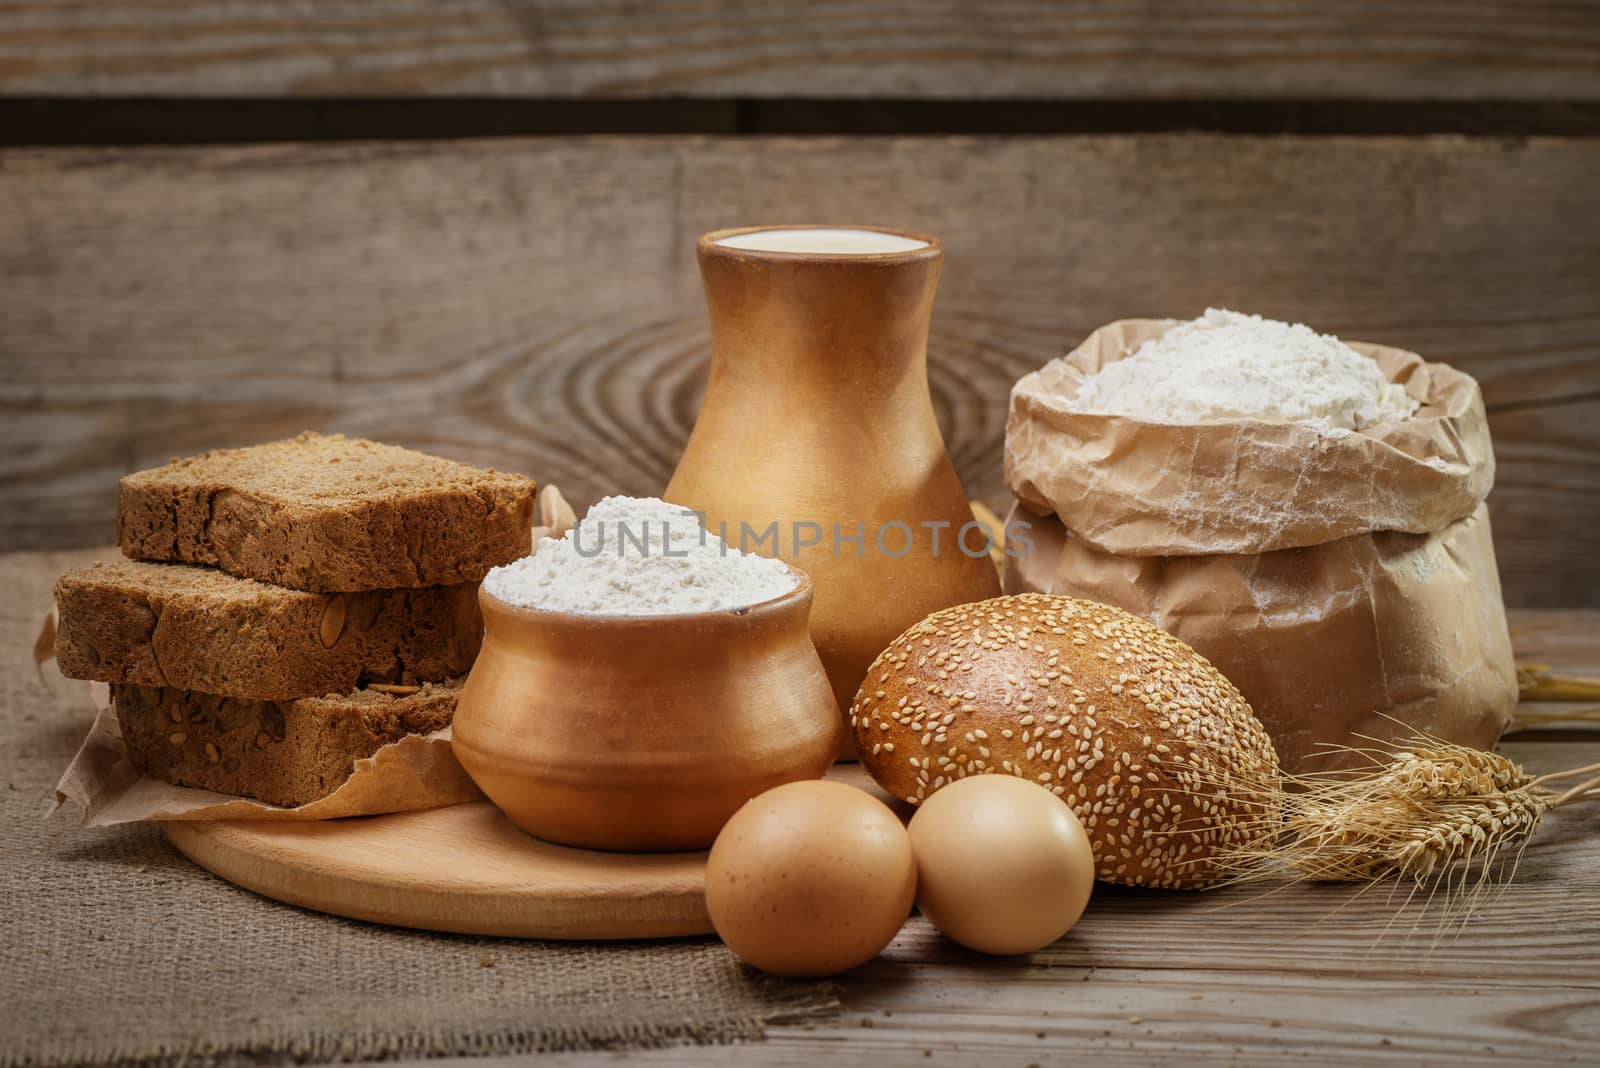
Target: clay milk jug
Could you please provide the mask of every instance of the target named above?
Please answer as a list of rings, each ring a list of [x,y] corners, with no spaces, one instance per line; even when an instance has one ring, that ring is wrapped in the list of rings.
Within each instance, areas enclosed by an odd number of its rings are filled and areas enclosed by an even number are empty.
[[[702,409],[664,498],[703,512],[706,525],[734,546],[790,560],[809,573],[816,585],[811,634],[844,715],[876,654],[903,630],[937,608],[999,595],[997,576],[937,426],[926,373],[926,342],[943,252],[937,239],[922,234],[863,227],[786,227],[714,231],[699,239],[698,256],[710,316],[711,366]]]

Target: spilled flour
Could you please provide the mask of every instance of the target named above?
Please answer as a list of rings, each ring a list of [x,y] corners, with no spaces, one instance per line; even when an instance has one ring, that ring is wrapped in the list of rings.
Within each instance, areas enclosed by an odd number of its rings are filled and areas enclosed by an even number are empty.
[[[1389,382],[1373,361],[1332,336],[1319,334],[1308,327],[1220,309],[1209,309],[1200,317],[1175,327],[1083,381],[1072,408],[1080,412],[1126,416],[1165,424],[1193,424],[1248,418],[1304,423],[1338,434],[1411,417],[1419,405],[1398,385]]]
[[[658,499],[614,496],[601,500],[563,538],[542,538],[533,555],[490,570],[482,585],[491,596],[512,606],[575,614],[619,616],[658,615],[731,610],[746,607],[787,593],[799,584],[799,575],[782,562],[737,550],[701,527],[696,514]]]

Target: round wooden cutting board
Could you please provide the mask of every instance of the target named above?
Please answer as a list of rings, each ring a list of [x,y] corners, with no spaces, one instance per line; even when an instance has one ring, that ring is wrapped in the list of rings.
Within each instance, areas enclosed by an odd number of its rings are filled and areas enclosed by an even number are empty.
[[[704,900],[706,853],[630,854],[585,851],[545,843],[522,832],[487,801],[424,811],[316,822],[168,822],[168,839],[191,860],[224,879],[276,900],[342,916],[403,926],[471,934],[558,939],[623,939],[707,934],[712,931]]]
[[[243,821],[221,822],[175,821],[164,825],[170,841],[187,857],[223,879],[278,901],[361,920],[467,934],[555,939],[629,939],[709,934],[712,930],[704,901],[706,853],[634,854],[587,851],[549,844],[520,831],[488,801],[423,811],[314,822]],[[884,796],[857,765],[838,765],[828,776]]]

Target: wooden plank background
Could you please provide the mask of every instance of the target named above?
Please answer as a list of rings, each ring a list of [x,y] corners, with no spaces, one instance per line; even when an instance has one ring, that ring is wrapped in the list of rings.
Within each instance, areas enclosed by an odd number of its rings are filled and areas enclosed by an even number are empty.
[[[950,249],[932,337],[932,376],[941,421],[969,491],[999,505],[1004,401],[1011,382],[1112,318],[1234,306],[1417,350],[1478,375],[1490,407],[1501,477],[1491,502],[1504,587],[1512,605],[1600,605],[1600,232],[1600,4],[1587,0],[1200,0],[1175,6],[1123,0],[777,2],[582,0],[242,0],[201,6],[172,0],[0,0],[0,145],[0,206],[0,549],[99,543],[109,536],[117,475],[175,454],[318,427],[370,434],[556,480],[581,504],[607,491],[659,491],[694,420],[707,336],[691,245],[698,231],[729,224],[825,219],[895,224],[940,232]],[[875,137],[688,136],[683,130],[812,132],[886,130]],[[907,137],[892,134],[968,128],[993,134],[1038,128],[1051,136]],[[142,149],[126,141],[284,141]],[[1370,136],[1385,130],[1472,130],[1480,136]],[[664,130],[663,136],[585,137],[590,129]],[[577,136],[448,138],[520,130]],[[1241,135],[1167,133],[1194,124]],[[1364,136],[1278,136],[1296,128]]]
[[[952,454],[971,494],[999,502],[1004,411],[1010,384],[1111,318],[1195,314],[1214,303],[1307,322],[1347,337],[1406,346],[1469,371],[1484,384],[1501,471],[1491,503],[1504,582],[1511,604],[1600,604],[1600,235],[1592,223],[1600,184],[1600,141],[1585,139],[1303,138],[1161,135],[1016,139],[575,138],[231,148],[12,150],[0,156],[0,356],[7,369],[0,391],[0,546],[102,544],[109,539],[120,473],[205,447],[258,441],[312,427],[364,434],[515,469],[561,484],[580,505],[606,492],[659,492],[694,421],[708,337],[692,245],[697,233],[722,225],[821,219],[903,225],[942,234],[948,250],[931,345],[932,381]]]
[[[1600,19],[1591,0],[1191,0],[1175,5],[1123,0],[1007,0],[1001,3],[898,0],[678,0],[642,4],[628,0],[241,0],[212,4],[165,0],[0,0],[0,92],[33,95],[315,96],[453,94],[560,97],[789,96],[1032,98],[1317,97],[1407,99],[1600,99]]]

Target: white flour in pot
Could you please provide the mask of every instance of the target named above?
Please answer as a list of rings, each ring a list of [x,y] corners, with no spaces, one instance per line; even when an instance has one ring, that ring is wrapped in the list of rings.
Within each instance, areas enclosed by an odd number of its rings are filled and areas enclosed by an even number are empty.
[[[1373,361],[1332,336],[1319,334],[1302,324],[1291,324],[1226,310],[1209,309],[1201,316],[1146,342],[1132,354],[1085,379],[1071,407],[1080,412],[1126,416],[1164,424],[1191,424],[1249,418],[1305,423],[1332,431],[1351,431],[1411,417],[1419,405],[1398,385],[1389,382]]]
[[[721,538],[703,529],[694,513],[658,499],[611,496],[595,504],[580,523],[558,539],[542,538],[532,555],[490,570],[482,586],[494,598],[513,606],[584,615],[657,615],[731,610],[756,604],[787,593],[799,584],[799,575],[781,562],[726,546]]]

